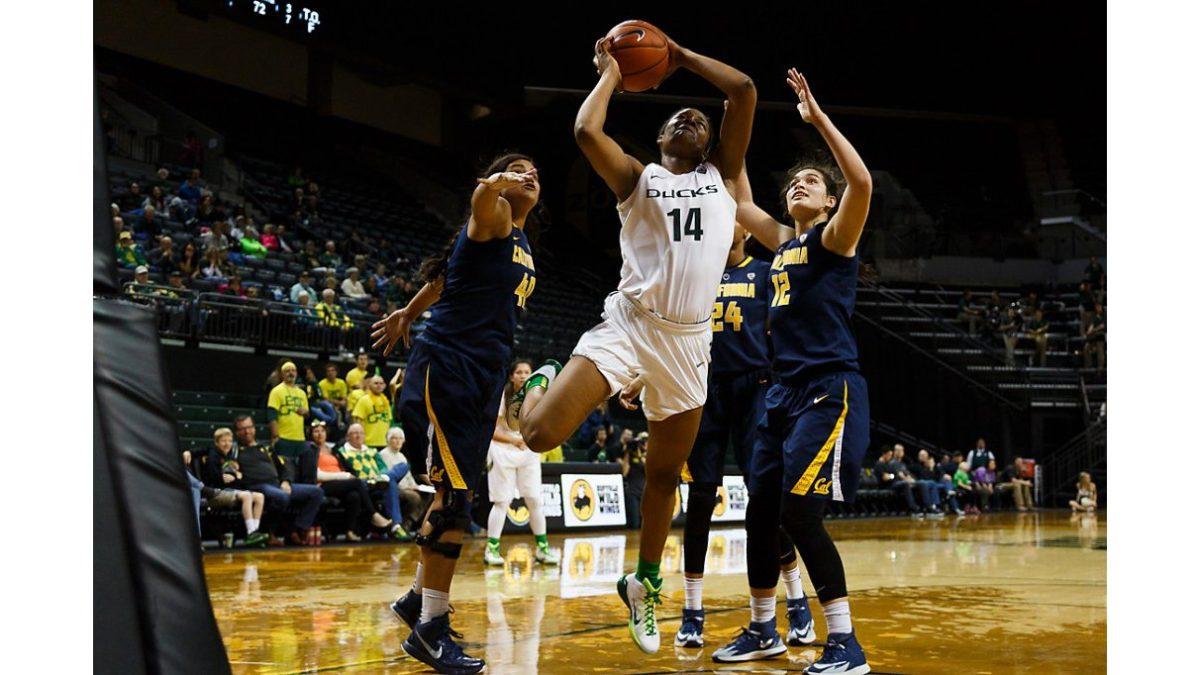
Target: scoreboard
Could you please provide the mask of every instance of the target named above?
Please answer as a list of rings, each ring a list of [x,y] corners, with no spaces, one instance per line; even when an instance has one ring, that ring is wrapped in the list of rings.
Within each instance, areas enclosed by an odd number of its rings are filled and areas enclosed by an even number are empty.
[[[304,35],[316,35],[322,30],[322,20],[327,17],[311,2],[293,2],[286,0],[223,0],[222,7],[225,12],[250,23],[257,23],[265,28],[272,28]]]

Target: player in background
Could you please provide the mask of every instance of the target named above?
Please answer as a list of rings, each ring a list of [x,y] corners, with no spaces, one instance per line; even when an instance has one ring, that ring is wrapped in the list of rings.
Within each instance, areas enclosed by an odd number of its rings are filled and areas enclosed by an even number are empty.
[[[704,646],[703,578],[712,516],[722,481],[725,451],[731,444],[739,471],[746,477],[758,421],[765,408],[765,395],[771,381],[767,323],[770,265],[746,254],[745,245],[750,233],[737,225],[711,318],[713,339],[707,397],[697,438],[683,470],[683,479],[689,484],[684,532],[684,579],[685,603],[682,622],[675,638],[675,646],[697,648]],[[779,529],[780,566],[786,583],[789,626],[788,643],[809,644],[814,640],[811,617],[800,580],[798,560],[790,538]],[[787,650],[779,641],[759,656],[774,656]],[[771,564],[750,549],[747,556],[751,565]]]
[[[829,632],[821,658],[806,669],[806,674],[867,673],[871,670],[853,631],[844,569],[838,550],[822,523],[828,500],[853,501],[869,437],[868,385],[859,371],[856,339],[851,328],[858,274],[857,247],[866,221],[872,189],[871,175],[858,153],[821,110],[802,75],[792,68],[786,78],[799,100],[797,107],[803,121],[813,125],[828,145],[838,169],[815,162],[801,162],[789,171],[782,197],[793,224],[783,225],[754,204],[749,182],[743,173],[736,190],[739,222],[775,254],[771,269],[769,318],[773,371],[777,379],[767,394],[765,415],[760,424],[749,481],[748,550],[777,552],[776,526],[781,522],[799,551],[822,606]],[[750,564],[752,609],[750,626],[719,652],[733,656],[762,650],[775,632],[774,600],[777,575],[774,565],[764,567],[758,575]],[[754,598],[769,598],[770,608],[756,605]]]
[[[519,432],[511,428],[506,419],[504,403],[516,389],[520,388],[531,373],[532,367],[528,361],[518,360],[510,367],[489,450],[487,467],[489,494],[492,505],[487,524],[488,542],[484,552],[484,563],[490,566],[504,565],[504,559],[500,552],[500,539],[507,517],[509,505],[519,492],[529,513],[529,524],[536,541],[535,560],[540,564],[557,565],[560,558],[549,548],[546,532],[546,517],[541,504],[541,454],[532,452],[526,445]]]
[[[660,642],[655,606],[661,602],[660,562],[669,528],[680,471],[694,441],[706,396],[711,337],[710,316],[733,234],[736,205],[726,184],[740,174],[750,135],[757,92],[751,79],[739,70],[668,41],[671,69],[689,69],[721,90],[729,102],[714,148],[712,123],[703,112],[688,107],[673,114],[658,131],[659,162],[643,165],[603,131],[609,101],[622,82],[619,68],[609,52],[611,41],[603,38],[594,45],[599,81],[578,111],[574,137],[589,162],[616,196],[622,227],[619,238],[623,264],[618,290],[607,297],[601,322],[582,336],[565,368],[552,361],[535,371],[510,405],[510,416],[519,418],[522,436],[533,451],[550,451],[569,436],[595,407],[639,377],[645,384],[644,408],[650,432],[637,569],[618,581],[618,592],[629,611],[629,628],[636,645],[646,653],[657,652]]]
[[[422,553],[412,588],[391,606],[396,615],[413,629],[402,645],[405,652],[441,673],[476,673],[486,668],[484,660],[465,655],[449,622],[449,591],[469,517],[475,486],[482,474],[501,399],[517,320],[536,284],[533,259],[524,228],[539,200],[540,184],[531,158],[511,153],[496,159],[478,181],[472,196],[468,221],[443,255],[428,259],[421,269],[426,284],[407,306],[374,324],[375,347],[389,354],[401,338],[409,346],[409,326],[432,305],[432,314],[412,348],[398,406],[407,427],[405,454],[411,457],[424,448],[429,478],[437,491],[416,538]]]

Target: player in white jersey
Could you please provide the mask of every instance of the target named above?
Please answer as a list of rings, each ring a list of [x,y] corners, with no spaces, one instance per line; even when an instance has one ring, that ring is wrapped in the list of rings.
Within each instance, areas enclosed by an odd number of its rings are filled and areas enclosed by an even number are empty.
[[[728,101],[716,144],[709,117],[690,107],[674,113],[658,131],[659,161],[645,166],[627,153],[603,130],[609,99],[622,83],[619,69],[609,53],[610,40],[597,41],[594,56],[600,79],[576,116],[575,137],[585,156],[616,196],[622,228],[619,240],[624,264],[618,290],[606,299],[602,322],[582,336],[565,369],[552,362],[536,371],[510,404],[510,416],[518,416],[522,435],[529,448],[544,453],[563,442],[596,406],[620,390],[629,398],[644,386],[643,400],[650,436],[645,465],[646,476],[637,571],[620,579],[617,590],[628,608],[630,633],[640,650],[656,652],[660,642],[655,610],[662,584],[659,567],[671,519],[679,474],[694,442],[706,397],[711,338],[710,317],[733,236],[735,207],[729,187],[740,174],[751,131],[757,92],[751,79],[742,72],[669,41],[671,72],[678,68],[690,70],[719,88]]]
[[[521,388],[533,369],[528,361],[518,360],[511,365],[487,459],[489,498],[492,504],[487,527],[488,542],[484,552],[484,563],[489,566],[505,564],[500,551],[500,539],[512,500],[518,496],[522,497],[529,515],[529,524],[536,541],[535,559],[542,564],[557,565],[560,559],[548,546],[545,514],[540,503],[542,470],[540,454],[532,452],[525,444],[519,432],[511,427],[505,417],[505,402],[514,390]]]

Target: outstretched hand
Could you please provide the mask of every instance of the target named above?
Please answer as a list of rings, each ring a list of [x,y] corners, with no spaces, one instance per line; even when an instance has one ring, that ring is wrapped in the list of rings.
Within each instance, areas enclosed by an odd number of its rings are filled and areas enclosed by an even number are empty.
[[[789,68],[787,76],[787,82],[799,99],[797,108],[804,122],[811,123],[823,113],[812,94],[805,77],[794,68]]]
[[[372,348],[379,349],[382,345],[384,356],[389,355],[394,349],[398,341],[402,339],[406,348],[411,347],[410,330],[414,317],[407,311],[407,307],[393,312],[383,319],[372,324],[373,331],[371,336],[375,341]]]
[[[510,171],[498,172],[485,178],[476,179],[478,183],[496,191],[501,191],[506,189],[536,182],[537,178],[537,169],[535,168],[525,172],[514,172]]]

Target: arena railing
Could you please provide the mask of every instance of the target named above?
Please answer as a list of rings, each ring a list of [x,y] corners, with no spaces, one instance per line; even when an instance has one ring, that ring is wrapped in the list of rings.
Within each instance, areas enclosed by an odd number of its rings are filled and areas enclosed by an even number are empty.
[[[165,337],[186,338],[191,335],[194,329],[194,318],[193,307],[198,296],[195,291],[156,284],[141,284],[137,282],[126,282],[123,287],[126,297],[135,302],[154,306],[158,311],[158,332]]]

